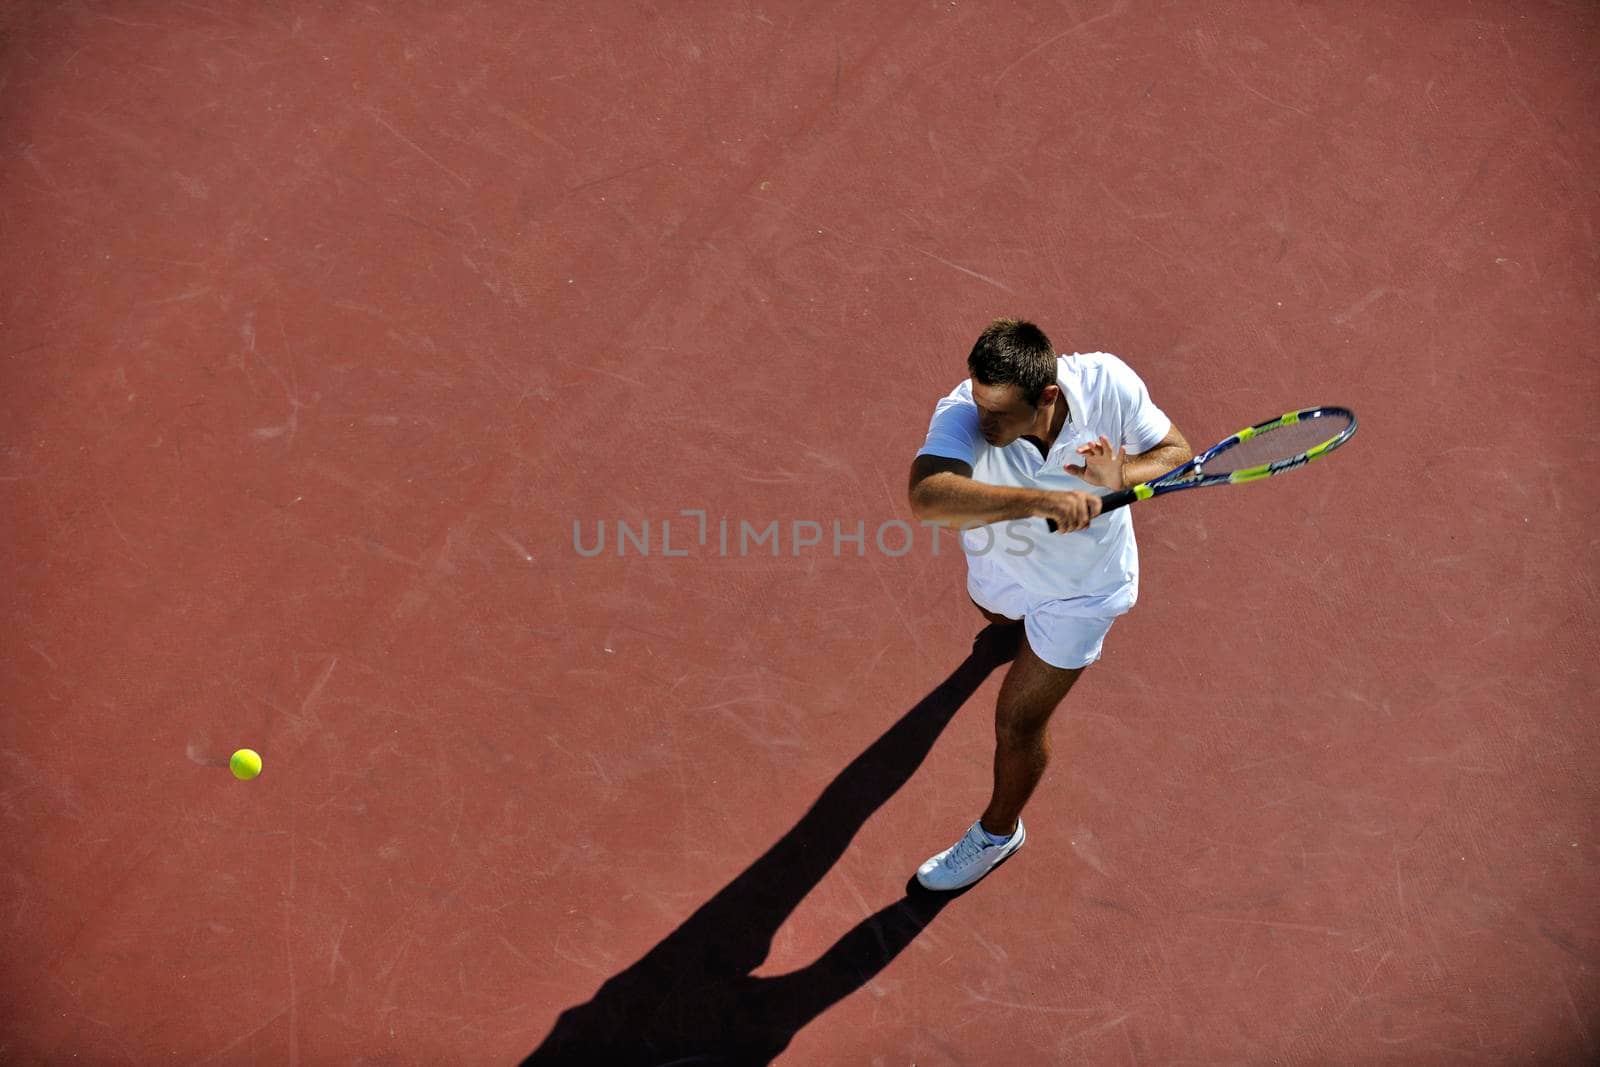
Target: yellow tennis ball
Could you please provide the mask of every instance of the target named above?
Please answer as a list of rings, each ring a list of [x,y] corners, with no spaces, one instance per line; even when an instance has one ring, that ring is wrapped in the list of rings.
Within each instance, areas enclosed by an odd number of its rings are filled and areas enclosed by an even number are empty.
[[[241,780],[249,780],[258,776],[262,770],[262,759],[258,753],[250,749],[240,749],[232,754],[229,764],[231,771],[235,777]]]

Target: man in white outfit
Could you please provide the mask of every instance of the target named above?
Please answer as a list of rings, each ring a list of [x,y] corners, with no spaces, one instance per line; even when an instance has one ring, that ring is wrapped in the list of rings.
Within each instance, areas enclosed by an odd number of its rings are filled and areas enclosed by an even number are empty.
[[[910,474],[910,502],[917,519],[961,527],[968,568],[967,593],[987,619],[1000,624],[1022,623],[1025,639],[1002,684],[997,706],[993,793],[983,814],[954,846],[930,858],[917,872],[918,881],[928,889],[952,890],[973,884],[1022,845],[1026,835],[1019,816],[1048,764],[1048,719],[1086,666],[1096,661],[1113,620],[1133,607],[1138,591],[1138,560],[1129,508],[1101,515],[1099,496],[1152,478],[1187,461],[1193,453],[1183,436],[1151,399],[1142,380],[1119,358],[1103,353],[1058,357],[1046,334],[1030,322],[998,318],[982,333],[967,360],[970,377],[939,402]]]

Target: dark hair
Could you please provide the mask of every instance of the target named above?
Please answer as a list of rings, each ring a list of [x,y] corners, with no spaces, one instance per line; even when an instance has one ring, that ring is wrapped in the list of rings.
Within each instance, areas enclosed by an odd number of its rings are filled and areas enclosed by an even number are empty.
[[[1027,403],[1036,406],[1045,387],[1057,382],[1057,358],[1051,342],[1038,326],[1023,320],[1001,318],[993,321],[981,334],[968,357],[967,364],[971,376],[984,386],[1013,385],[1018,387]]]

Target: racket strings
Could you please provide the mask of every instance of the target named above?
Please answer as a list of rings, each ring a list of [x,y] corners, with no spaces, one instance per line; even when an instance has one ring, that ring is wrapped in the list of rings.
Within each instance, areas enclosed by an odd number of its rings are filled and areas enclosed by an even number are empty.
[[[1350,417],[1341,415],[1331,415],[1301,420],[1295,423],[1277,425],[1259,432],[1252,438],[1225,450],[1204,464],[1204,474],[1209,475],[1225,474],[1292,459],[1337,436],[1351,425]]]

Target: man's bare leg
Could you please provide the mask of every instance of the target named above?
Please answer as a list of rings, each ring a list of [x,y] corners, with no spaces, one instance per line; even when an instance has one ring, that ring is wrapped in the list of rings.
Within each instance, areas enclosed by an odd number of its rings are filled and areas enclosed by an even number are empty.
[[[1014,660],[1002,684],[996,711],[996,749],[994,761],[994,789],[986,812],[954,845],[929,858],[919,867],[915,878],[924,888],[936,891],[958,891],[976,882],[1013,854],[1025,841],[1018,816],[1041,778],[1050,756],[1046,728],[1053,712],[1081,673],[1081,669],[1063,670],[1041,661],[1026,640],[1024,627],[1015,620],[997,619],[980,607],[985,616],[1001,624],[985,632],[1003,634],[1015,640]]]
[[[1041,661],[1024,639],[1003,682],[996,707],[996,748],[994,760],[994,786],[991,799],[979,822],[986,831],[1000,838],[1015,833],[1021,811],[1045,772],[1050,752],[1047,728],[1050,717],[1084,669],[1061,669]]]

